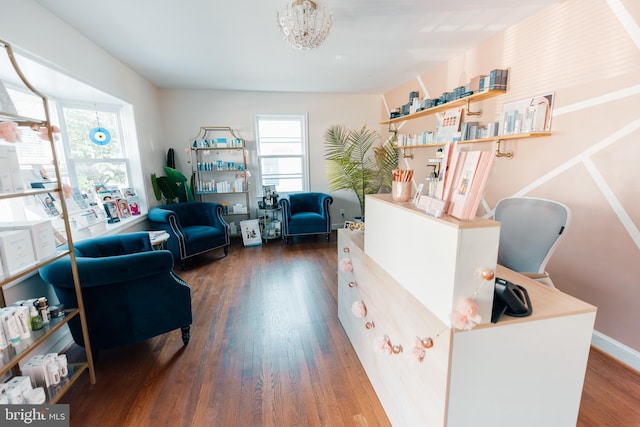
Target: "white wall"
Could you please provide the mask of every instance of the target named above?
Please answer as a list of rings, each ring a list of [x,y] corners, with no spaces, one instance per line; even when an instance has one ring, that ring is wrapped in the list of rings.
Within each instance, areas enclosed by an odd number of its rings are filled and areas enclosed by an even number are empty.
[[[0,38],[12,44],[15,50],[28,53],[45,63],[78,80],[131,104],[135,113],[137,135],[141,149],[144,181],[147,198],[155,201],[148,178],[158,162],[164,162],[164,147],[158,144],[162,131],[162,123],[159,118],[157,89],[151,84],[65,23],[31,0],[0,0]]]
[[[336,124],[343,124],[348,127],[359,128],[366,124],[369,129],[379,129],[380,95],[319,94],[216,91],[162,90],[160,92],[160,105],[162,120],[166,124],[162,138],[165,150],[174,148],[176,155],[176,165],[186,176],[190,176],[191,166],[187,163],[189,158],[188,150],[190,141],[198,134],[200,126],[228,126],[236,130],[238,135],[245,140],[250,152],[250,169],[253,173],[251,194],[255,196],[255,189],[260,188],[257,184],[254,121],[255,114],[301,114],[308,113],[308,129],[310,153],[310,190],[332,194],[334,198],[332,209],[332,222],[336,225],[340,223],[339,210],[345,208],[345,219],[352,218],[360,214],[356,197],[351,193],[330,191],[327,184],[324,156],[324,134],[329,127]],[[252,196],[252,212],[255,216],[255,200]],[[158,165],[159,173],[162,165]]]

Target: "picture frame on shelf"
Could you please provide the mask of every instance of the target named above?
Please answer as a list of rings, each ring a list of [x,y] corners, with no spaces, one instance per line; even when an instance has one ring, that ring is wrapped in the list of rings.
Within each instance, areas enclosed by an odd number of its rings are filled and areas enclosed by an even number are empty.
[[[499,134],[504,135],[541,132],[550,132],[554,98],[554,92],[523,99],[508,103],[504,105],[500,118],[499,129]]]

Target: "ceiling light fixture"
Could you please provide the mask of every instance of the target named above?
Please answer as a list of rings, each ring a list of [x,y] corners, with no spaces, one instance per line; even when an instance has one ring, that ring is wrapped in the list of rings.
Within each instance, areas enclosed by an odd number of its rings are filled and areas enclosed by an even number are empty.
[[[277,13],[278,21],[278,26],[286,41],[293,47],[300,50],[308,50],[316,48],[322,44],[328,35],[332,25],[332,13],[325,13],[325,9],[319,10],[315,2],[308,0],[293,0],[287,6],[283,14]]]

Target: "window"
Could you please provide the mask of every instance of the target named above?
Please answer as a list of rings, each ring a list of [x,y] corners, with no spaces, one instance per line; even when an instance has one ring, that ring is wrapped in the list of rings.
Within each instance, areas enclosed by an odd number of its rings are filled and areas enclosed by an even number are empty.
[[[61,104],[60,108],[64,133],[69,141],[64,147],[70,181],[83,192],[90,194],[94,189],[94,185],[100,184],[108,187],[112,186],[122,188],[131,187],[129,177],[130,173],[126,147],[123,143],[120,109],[114,106],[76,105]],[[111,142],[105,145],[101,145],[91,142],[89,135],[92,129],[101,127],[107,129],[111,136]]]
[[[308,187],[308,175],[306,115],[256,115],[256,134],[257,148],[261,185],[275,185],[277,193],[283,193],[307,191]]]
[[[49,109],[51,122],[61,128],[62,132],[54,135],[62,182],[73,189],[73,201],[83,201],[77,208],[85,209],[86,202],[99,202],[94,186],[100,184],[106,188],[129,189],[143,196],[142,172],[133,123],[133,108],[127,104],[102,104],[54,100],[49,97]],[[21,173],[26,186],[47,185],[47,181],[56,181],[52,158],[51,145],[43,140],[40,134],[27,127],[19,127],[20,143],[15,145],[20,163]],[[0,203],[0,221],[37,219],[44,215],[54,218],[54,226],[62,226],[58,221],[59,209],[42,211],[37,195],[33,200],[27,198]],[[45,120],[41,98],[8,83],[6,90],[16,108],[22,116]],[[104,145],[93,143],[90,138],[91,130],[98,127],[108,129],[112,141]],[[137,212],[146,213],[146,204],[143,197],[137,197]],[[56,203],[55,192],[48,196]],[[19,206],[23,206],[25,213],[21,213]],[[67,194],[67,204],[72,199]]]

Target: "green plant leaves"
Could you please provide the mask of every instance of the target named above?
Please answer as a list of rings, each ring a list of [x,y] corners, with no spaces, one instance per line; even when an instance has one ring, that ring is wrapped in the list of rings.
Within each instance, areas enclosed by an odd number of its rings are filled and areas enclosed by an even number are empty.
[[[166,177],[157,177],[155,173],[151,175],[151,178],[155,196],[157,200],[165,199],[165,203],[181,203],[194,201],[193,194],[187,182],[187,178],[178,170],[165,166],[164,169]]]
[[[327,169],[327,176],[329,183],[329,188],[334,191],[343,190],[349,190],[354,192],[358,198],[362,214],[364,214],[365,195],[376,193],[382,190],[388,190],[391,186],[392,175],[391,171],[397,167],[398,153],[392,146],[378,144],[380,137],[378,132],[368,129],[364,126],[358,130],[351,130],[342,125],[336,125],[329,128],[325,134],[325,158],[328,162]]]

